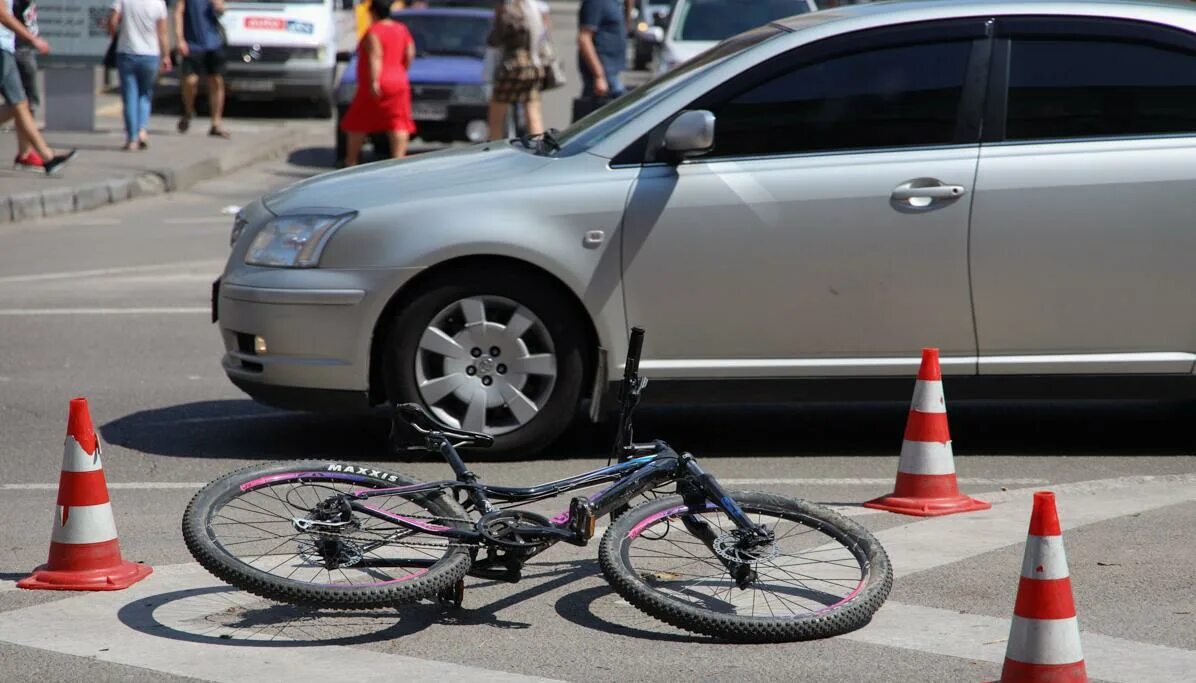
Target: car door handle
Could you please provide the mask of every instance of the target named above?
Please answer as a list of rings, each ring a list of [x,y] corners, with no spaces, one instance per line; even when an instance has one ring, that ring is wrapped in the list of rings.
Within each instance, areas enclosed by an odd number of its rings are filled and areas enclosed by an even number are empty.
[[[943,184],[938,181],[932,181],[937,184],[924,184],[918,181],[910,181],[896,187],[891,194],[891,199],[899,201],[906,201],[920,198],[933,199],[954,199],[962,196],[967,192],[966,188],[960,185],[953,185]]]

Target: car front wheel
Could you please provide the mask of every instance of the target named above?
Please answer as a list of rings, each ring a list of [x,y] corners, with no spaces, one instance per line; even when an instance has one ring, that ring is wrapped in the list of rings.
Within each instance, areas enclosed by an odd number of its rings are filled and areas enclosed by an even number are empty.
[[[388,394],[392,401],[421,403],[437,420],[451,427],[490,434],[497,440],[492,450],[508,454],[533,452],[547,446],[569,426],[578,404],[584,371],[581,323],[566,296],[540,278],[514,269],[484,267],[443,274],[422,285],[413,300],[395,315],[390,330],[384,369]]]

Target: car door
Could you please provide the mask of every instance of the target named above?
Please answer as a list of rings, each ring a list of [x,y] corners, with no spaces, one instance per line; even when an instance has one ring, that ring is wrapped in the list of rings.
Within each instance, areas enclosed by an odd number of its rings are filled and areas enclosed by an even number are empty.
[[[677,164],[645,163],[632,191],[624,221],[623,264],[628,323],[649,327],[644,367],[658,377],[762,377],[907,374],[925,345],[943,348],[946,372],[974,373],[976,349],[967,270],[969,208],[979,146],[979,111],[989,44],[983,19],[932,23],[872,31],[813,43],[744,73],[691,104],[689,109],[709,109],[716,117],[714,146],[706,155]]]
[[[981,374],[1024,373],[1186,373],[1192,370],[1196,341],[1194,256],[1196,251],[1196,35],[1158,25],[1108,19],[1002,18],[994,54],[995,95],[987,118],[974,199],[971,258]]]

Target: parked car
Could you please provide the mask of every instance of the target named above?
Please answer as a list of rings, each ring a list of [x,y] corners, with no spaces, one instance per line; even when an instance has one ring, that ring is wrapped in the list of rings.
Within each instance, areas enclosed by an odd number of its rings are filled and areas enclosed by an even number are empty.
[[[227,40],[225,50],[227,73],[225,79],[228,97],[233,99],[274,101],[282,99],[304,100],[314,103],[316,116],[327,118],[332,115],[333,91],[336,64],[337,36],[334,10],[338,4],[332,0],[228,0],[220,20]]]
[[[447,142],[458,140],[478,142],[487,139],[488,86],[483,82],[482,67],[486,39],[493,19],[493,10],[461,8],[406,9],[393,14],[393,18],[407,26],[416,44],[417,53],[408,73],[412,91],[412,108],[419,138],[430,142]],[[345,141],[339,125],[357,89],[357,57],[355,53],[344,70],[337,87],[337,114],[336,145],[338,162],[343,160]],[[385,135],[373,135],[372,139],[376,152],[389,157]]]
[[[659,46],[659,58],[656,63],[656,73],[663,73],[709,49],[722,40],[761,25],[793,15],[817,11],[814,0],[676,0]]]
[[[1196,229],[1196,10],[1176,4],[962,1],[862,5],[798,16],[740,34],[551,136],[474,146],[324,175],[267,195],[237,215],[230,257],[216,296],[227,376],[257,400],[288,407],[365,406],[389,400],[420,402],[445,424],[493,434],[505,451],[541,447],[565,428],[585,398],[596,418],[608,408],[608,389],[621,371],[629,325],[648,328],[642,370],[654,380],[650,400],[759,401],[813,397],[906,398],[923,346],[938,346],[952,396],[1191,396],[1196,358]]]

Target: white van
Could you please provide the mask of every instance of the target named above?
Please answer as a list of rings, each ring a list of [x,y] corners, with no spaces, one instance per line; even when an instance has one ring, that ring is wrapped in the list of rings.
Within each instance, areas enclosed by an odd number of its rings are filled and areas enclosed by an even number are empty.
[[[341,6],[341,0],[226,0],[226,10],[221,19],[227,39],[226,55],[227,63],[226,87],[229,98],[250,99],[304,99],[315,102],[319,117],[331,117],[333,110],[338,35],[335,8]]]

